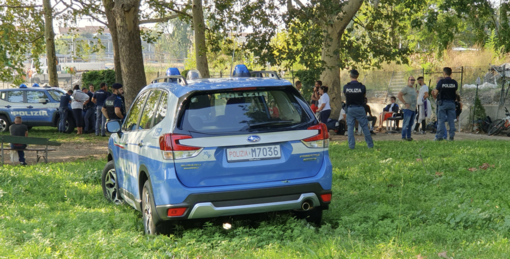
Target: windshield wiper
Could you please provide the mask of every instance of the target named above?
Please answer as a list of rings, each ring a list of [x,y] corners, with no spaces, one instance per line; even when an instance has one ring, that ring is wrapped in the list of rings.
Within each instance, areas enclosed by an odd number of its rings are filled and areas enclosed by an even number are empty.
[[[248,123],[249,127],[252,128],[265,126],[278,125],[285,125],[294,123],[294,121],[290,120],[283,120],[281,121],[271,121],[256,123],[252,124]]]

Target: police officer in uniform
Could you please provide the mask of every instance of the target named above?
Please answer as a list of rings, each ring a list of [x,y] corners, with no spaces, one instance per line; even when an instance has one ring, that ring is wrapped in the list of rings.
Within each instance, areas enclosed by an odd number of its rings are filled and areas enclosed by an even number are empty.
[[[448,121],[450,129],[449,130],[450,135],[449,140],[452,141],[454,140],[455,130],[455,125],[454,120],[456,117],[455,105],[456,93],[458,89],[458,85],[457,81],[451,78],[452,69],[448,67],[444,67],[443,72],[444,78],[438,81],[436,88],[433,92],[434,97],[438,96],[437,97],[438,103],[438,125],[444,125],[446,120]],[[443,140],[444,133],[445,127],[439,127],[435,139],[437,141]]]
[[[106,122],[106,117],[103,115],[102,110],[103,107],[106,99],[112,95],[107,90],[106,82],[105,84],[104,82],[100,84],[100,90],[94,92],[93,99],[92,97],[92,102],[96,104],[96,114],[95,135],[98,137],[100,132],[102,137],[106,136],[105,132],[106,132],[105,126]]]
[[[357,119],[359,125],[362,129],[365,136],[365,140],[369,148],[373,148],[374,145],[370,131],[368,127],[368,121],[365,112],[364,102],[366,91],[366,87],[357,81],[359,74],[358,70],[352,69],[350,73],[351,82],[345,85],[343,91],[345,95],[346,99],[346,108],[348,131],[348,142],[350,150],[355,148],[354,126]]]
[[[123,121],[126,113],[125,109],[125,105],[121,96],[123,92],[122,84],[116,83],[112,84],[113,94],[106,99],[102,111],[103,115],[105,116],[107,120],[118,120]]]
[[[69,107],[70,102],[71,104],[71,95],[73,94],[73,90],[69,90],[66,94],[62,95],[60,100],[59,111],[60,121],[58,127],[58,131],[61,132],[65,132],[65,121],[67,120],[68,114],[70,110]]]

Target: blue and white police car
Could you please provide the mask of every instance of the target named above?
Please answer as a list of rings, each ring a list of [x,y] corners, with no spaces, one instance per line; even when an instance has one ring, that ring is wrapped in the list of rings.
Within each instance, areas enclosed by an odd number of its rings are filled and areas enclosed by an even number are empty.
[[[272,77],[251,77],[246,67],[238,65],[233,77],[220,79],[200,79],[188,81],[178,76],[170,76],[180,82],[153,83],[142,89],[134,101],[123,123],[112,121],[107,122],[108,131],[113,133],[109,140],[108,151],[108,162],[103,170],[102,181],[103,195],[110,201],[119,202],[123,201],[142,212],[145,234],[157,234],[159,226],[181,220],[211,218],[226,216],[288,210],[294,211],[298,216],[320,224],[323,210],[328,208],[331,201],[332,167],[328,154],[329,136],[325,125],[319,123],[303,98],[290,82],[279,79],[274,72]]]
[[[21,116],[23,123],[30,128],[36,126],[47,126],[58,127],[59,118],[59,114],[58,110],[60,102],[60,97],[66,92],[59,88],[51,88],[31,87],[29,88],[23,84],[19,88],[1,89],[0,92],[0,132],[4,132],[9,130],[9,126],[14,122],[15,117]],[[66,124],[66,130],[71,132],[74,128],[74,121],[70,115]]]

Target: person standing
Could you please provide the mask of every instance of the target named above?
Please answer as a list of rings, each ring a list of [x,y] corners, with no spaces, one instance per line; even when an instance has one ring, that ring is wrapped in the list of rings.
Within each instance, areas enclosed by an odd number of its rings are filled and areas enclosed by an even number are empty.
[[[95,135],[99,136],[100,133],[104,138],[106,131],[105,127],[106,121],[106,117],[103,115],[102,110],[103,107],[106,99],[111,95],[108,91],[107,93],[107,89],[106,82],[105,84],[104,82],[100,84],[100,90],[96,91],[93,96],[92,101],[92,102],[96,104],[96,114]]]
[[[348,131],[348,144],[350,149],[355,149],[355,142],[354,131],[355,121],[357,120],[362,129],[365,136],[365,140],[369,148],[373,148],[374,144],[368,126],[368,122],[365,111],[364,104],[364,100],[366,93],[366,89],[364,85],[357,81],[359,74],[357,70],[354,69],[350,71],[350,76],[351,82],[350,82],[344,86],[343,90],[346,100],[346,108]]]
[[[69,105],[71,102],[71,96],[74,92],[71,90],[67,90],[69,91],[65,94],[61,96],[59,108],[59,117],[60,119],[58,129],[59,132],[63,133],[66,131],[65,128],[65,122],[67,121],[69,110]]]
[[[92,101],[93,94],[89,92],[88,88],[83,88],[82,91],[87,94],[89,98],[84,104],[85,115],[84,116],[85,127],[84,129],[85,133],[92,133],[93,129],[95,128],[94,125],[95,120],[94,115],[95,109],[95,105]]]
[[[26,125],[22,124],[22,119],[20,116],[16,116],[18,117],[15,117],[15,124],[11,125],[9,131],[10,129],[10,136],[28,137],[28,128]],[[25,144],[19,144],[11,143],[11,149],[13,149],[17,150],[19,158],[20,165],[27,165],[25,161],[24,153],[24,149],[26,149],[27,145]]]
[[[330,100],[328,93],[327,95],[328,90],[328,86],[322,86],[319,88],[319,92],[321,96],[319,100],[319,107],[316,112],[320,112],[320,122],[324,123],[326,124],[329,117],[331,113]]]
[[[124,119],[126,114],[124,100],[120,97],[123,93],[123,85],[115,82],[112,86],[113,94],[105,100],[104,107],[103,105],[102,112],[107,120],[119,120],[122,122]]]
[[[319,90],[322,85],[322,81],[318,80],[315,83],[315,84],[311,98],[311,104],[317,106],[318,106],[318,101],[320,97],[320,95]]]
[[[408,78],[408,85],[403,88],[398,94],[398,98],[403,104],[403,110],[404,120],[402,128],[402,139],[405,140],[410,141],[414,140],[411,137],[412,128],[416,113],[416,105],[417,95],[416,91],[413,87],[416,80],[412,76]]]
[[[95,90],[95,88],[93,84],[89,84],[89,93],[94,94]]]
[[[429,99],[428,101],[429,94],[429,90],[428,86],[424,83],[424,77],[419,77],[417,78],[418,84],[420,86],[418,94],[417,103],[418,108],[417,111],[417,122],[415,128],[417,132],[421,123],[422,129],[419,134],[426,134],[426,119],[431,117],[431,105]]]
[[[455,130],[455,125],[454,121],[456,117],[455,104],[456,94],[458,87],[457,81],[451,78],[452,69],[446,66],[443,70],[443,74],[444,78],[439,81],[434,91],[434,95],[437,96],[438,104],[438,125],[439,123],[438,131],[434,140],[439,141],[443,140],[443,137],[446,130],[445,128],[441,127],[447,120],[450,128],[449,131],[449,140],[452,141],[454,140]]]
[[[83,119],[83,108],[84,102],[88,100],[89,96],[80,90],[80,89],[79,85],[75,85],[74,90],[73,96],[73,100],[71,104],[71,106],[76,124],[77,130],[77,134],[80,135],[83,133],[84,120]]]
[[[296,81],[295,85],[296,89],[301,93],[299,94],[303,94],[302,89],[302,85],[301,81]]]

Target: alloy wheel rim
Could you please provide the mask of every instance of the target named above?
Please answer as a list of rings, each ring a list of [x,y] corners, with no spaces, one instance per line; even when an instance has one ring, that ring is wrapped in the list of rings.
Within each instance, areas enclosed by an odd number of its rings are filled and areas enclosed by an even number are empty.
[[[6,129],[7,125],[6,121],[4,119],[0,119],[0,131],[4,131]]]
[[[117,198],[117,188],[116,190],[117,184],[115,172],[115,169],[110,169],[107,173],[105,179],[105,189],[109,199],[112,201],[116,202]]]
[[[150,199],[149,194],[147,190],[145,190],[145,195],[144,212],[145,220],[144,218],[145,230],[147,234],[152,234],[150,227],[152,220],[152,212],[150,204]]]

